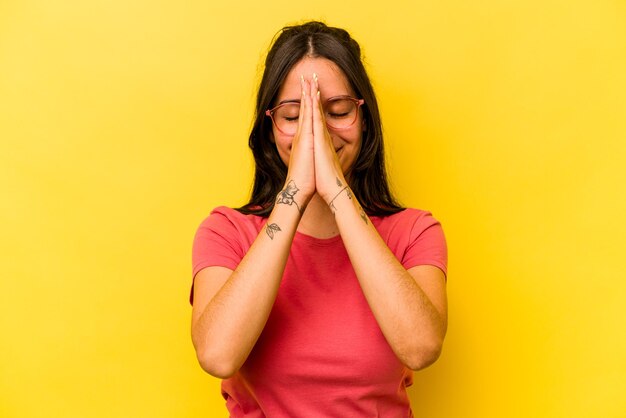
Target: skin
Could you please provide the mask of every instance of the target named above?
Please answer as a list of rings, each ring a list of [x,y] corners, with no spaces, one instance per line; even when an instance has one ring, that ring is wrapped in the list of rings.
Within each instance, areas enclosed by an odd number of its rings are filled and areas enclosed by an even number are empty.
[[[298,131],[295,136],[286,136],[274,128],[274,140],[279,154],[288,167],[287,181],[267,222],[235,271],[222,267],[208,267],[198,273],[195,280],[192,320],[192,338],[198,359],[204,370],[218,378],[229,378],[243,365],[264,327],[276,297],[293,238],[296,231],[320,238],[328,238],[340,234],[366,299],[387,341],[400,361],[412,370],[419,370],[431,364],[439,357],[447,327],[447,309],[446,284],[443,272],[435,266],[423,265],[406,270],[388,248],[347,186],[351,168],[358,154],[364,125],[360,114],[354,125],[344,130],[328,129],[324,119],[323,104],[328,98],[343,95],[355,96],[344,74],[330,60],[306,57],[291,70],[279,92],[278,101],[301,99]]]

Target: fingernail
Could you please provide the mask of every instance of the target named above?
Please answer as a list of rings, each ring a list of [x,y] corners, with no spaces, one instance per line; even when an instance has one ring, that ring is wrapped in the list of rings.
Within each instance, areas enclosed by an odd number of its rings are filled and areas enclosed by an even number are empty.
[[[317,85],[318,79],[317,74],[315,73],[313,73],[313,78]]]

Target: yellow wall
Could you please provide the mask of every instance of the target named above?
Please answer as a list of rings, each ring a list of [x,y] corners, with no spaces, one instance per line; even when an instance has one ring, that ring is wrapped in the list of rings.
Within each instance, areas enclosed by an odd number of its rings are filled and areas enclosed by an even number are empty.
[[[194,230],[214,205],[241,205],[250,190],[251,166],[246,140],[261,59],[274,33],[285,24],[316,17],[349,29],[361,44],[382,106],[393,184],[404,204],[431,210],[444,225],[450,250],[449,281],[450,327],[443,355],[435,365],[419,373],[410,394],[417,417],[622,417],[626,415],[625,259],[626,213],[626,3],[617,0],[434,1],[378,2],[320,0],[316,2],[168,2],[112,0],[84,1],[6,0],[0,3],[0,246],[0,417],[226,417],[217,380],[203,373],[195,361],[189,334],[190,251]]]

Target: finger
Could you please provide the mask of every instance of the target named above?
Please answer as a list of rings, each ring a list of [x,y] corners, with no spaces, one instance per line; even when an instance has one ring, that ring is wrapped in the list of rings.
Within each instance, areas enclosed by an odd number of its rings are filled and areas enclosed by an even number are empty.
[[[314,79],[316,92],[317,102],[321,119],[322,125],[325,126],[325,113],[323,108],[323,104],[321,98],[321,92],[319,88],[319,80],[316,73],[315,75],[314,73]]]
[[[319,88],[319,81],[317,76],[314,72],[313,76],[313,80],[311,92],[313,112],[314,133],[322,135],[324,134],[323,130],[325,121],[324,122],[323,108],[321,102],[321,94]]]
[[[303,116],[304,108],[305,96],[306,94],[304,80],[303,76],[302,74],[300,78],[301,90],[301,97],[299,110],[298,123],[296,134],[296,137],[298,137],[302,131],[303,123]]]
[[[315,94],[312,94],[313,98],[314,116],[314,132],[315,136],[325,140],[328,147],[334,152],[334,148],[330,134],[327,128],[325,114],[321,97],[321,93],[319,89],[319,81],[317,76],[314,72],[313,77],[313,82],[315,90]]]
[[[298,131],[300,131],[302,127],[303,119],[303,112],[306,94],[304,80],[304,78],[302,74],[300,78],[301,82],[301,97],[299,110],[298,125]]]
[[[313,116],[312,114],[311,93],[311,83],[301,77],[301,80],[303,88],[303,94],[300,109],[299,123],[301,123],[302,128],[302,132],[310,134],[313,132],[312,120]]]

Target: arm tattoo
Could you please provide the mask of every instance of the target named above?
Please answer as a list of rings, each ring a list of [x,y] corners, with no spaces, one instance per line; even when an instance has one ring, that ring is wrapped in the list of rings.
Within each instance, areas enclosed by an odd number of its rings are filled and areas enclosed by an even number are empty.
[[[337,210],[334,202],[341,193],[345,190],[347,196],[351,201],[353,197],[353,193],[350,188],[346,186],[339,191],[331,201],[328,206],[331,208],[333,215],[335,215]],[[361,205],[357,202],[358,209],[359,211],[359,215],[366,225],[368,225],[368,218],[366,214]],[[339,182],[338,178],[337,180],[338,184]]]
[[[279,192],[277,200],[277,204],[295,205],[300,213],[302,213],[304,208],[301,209],[299,205],[295,202],[294,197],[299,190],[293,180],[290,180],[287,185],[283,190]]]
[[[359,204],[359,209],[361,218],[362,218],[366,225],[368,225],[367,215],[366,214],[361,206]]]
[[[347,190],[347,194],[349,199],[352,199],[351,194],[351,193],[348,186],[342,188],[333,198],[330,202],[329,205],[334,215],[336,211],[337,210],[334,204],[334,202],[341,193],[345,190]]]
[[[337,186],[342,187],[343,185],[341,181],[340,181],[338,177],[337,176],[336,181]]]
[[[273,240],[275,231],[276,232],[281,231],[280,227],[275,223],[273,223],[269,225],[266,225],[266,232],[269,237],[269,238]]]

